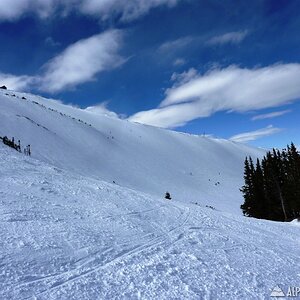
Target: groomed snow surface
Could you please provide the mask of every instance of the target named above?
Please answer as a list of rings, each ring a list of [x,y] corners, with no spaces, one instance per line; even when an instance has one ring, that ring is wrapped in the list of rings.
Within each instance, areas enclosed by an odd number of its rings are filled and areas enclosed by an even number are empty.
[[[79,176],[27,157],[1,145],[0,150],[0,227],[0,252],[1,257],[0,280],[0,299],[267,299],[272,288],[278,284],[298,286],[300,278],[300,254],[299,227],[288,224],[254,220],[214,210],[197,205],[151,197],[145,194],[102,181]]]
[[[257,220],[241,216],[239,208],[241,200],[238,190],[242,182],[243,157],[248,153],[259,155],[260,151],[224,141],[185,135],[97,115],[87,116],[86,112],[55,103],[68,117],[26,100],[14,99],[3,94],[0,98],[0,136],[6,135],[21,139],[22,145],[32,144],[33,157],[28,157],[0,143],[0,299],[204,299],[268,299],[272,289],[279,284],[281,288],[300,285],[300,250],[299,227],[294,223],[285,223]],[[72,119],[77,112],[85,122],[91,122],[90,126]],[[163,199],[166,190],[175,195],[171,201]],[[107,152],[102,154],[94,148],[96,144]],[[214,205],[215,210],[205,206]],[[114,130],[109,139],[109,130]],[[166,150],[167,145],[171,145],[170,150]],[[123,157],[118,156],[124,151]]]

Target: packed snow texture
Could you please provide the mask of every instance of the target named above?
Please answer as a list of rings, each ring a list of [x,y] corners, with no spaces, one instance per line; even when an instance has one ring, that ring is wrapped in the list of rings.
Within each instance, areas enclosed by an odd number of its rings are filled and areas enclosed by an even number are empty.
[[[194,204],[158,198],[110,183],[77,175],[20,154],[0,144],[0,262],[0,299],[179,299],[267,299],[272,288],[278,284],[298,286],[300,279],[300,254],[299,227],[290,224],[256,220],[218,211]]]
[[[242,200],[238,190],[242,183],[243,159],[246,154],[261,155],[261,151],[227,141],[187,135],[141,125],[87,112],[34,96],[14,93],[7,91],[0,94],[0,136],[7,135],[21,140],[23,146],[31,143],[33,156],[29,157],[0,143],[0,299],[79,299],[267,299],[275,286],[298,286],[300,281],[300,250],[299,227],[293,224],[258,220],[242,217],[238,208]],[[163,198],[167,189],[174,198],[168,201]]]

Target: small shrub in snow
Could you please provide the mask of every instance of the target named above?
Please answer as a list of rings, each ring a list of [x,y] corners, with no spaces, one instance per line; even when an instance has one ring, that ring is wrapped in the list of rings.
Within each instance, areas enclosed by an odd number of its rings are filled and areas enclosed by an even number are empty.
[[[216,210],[215,207],[214,207],[210,205],[206,205],[206,208],[209,208],[213,210]]]
[[[165,199],[171,200],[172,199],[170,193],[168,192],[166,192],[165,197]]]

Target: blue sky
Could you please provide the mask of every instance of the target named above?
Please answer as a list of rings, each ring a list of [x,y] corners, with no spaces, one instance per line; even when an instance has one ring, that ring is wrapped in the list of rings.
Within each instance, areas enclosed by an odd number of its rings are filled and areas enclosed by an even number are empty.
[[[103,111],[113,111],[120,117],[134,121],[195,134],[207,134],[263,147],[283,147],[291,141],[300,146],[299,123],[300,101],[300,2],[296,0],[255,0],[251,1],[191,0],[134,0],[130,1],[116,0],[5,0],[0,9],[0,38],[1,42],[0,71],[0,85],[4,84],[12,89],[37,93],[85,108],[90,107]]]

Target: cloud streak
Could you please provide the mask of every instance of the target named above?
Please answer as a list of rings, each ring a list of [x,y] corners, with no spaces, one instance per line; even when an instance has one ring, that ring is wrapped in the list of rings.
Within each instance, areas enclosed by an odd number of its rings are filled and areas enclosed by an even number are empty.
[[[107,108],[108,102],[109,101],[105,101],[105,102],[88,107],[84,109],[85,111],[98,115],[103,115],[108,116],[114,118],[119,118],[118,114],[112,111]]]
[[[112,15],[121,14],[121,20],[126,22],[138,18],[143,15],[147,13],[152,9],[161,6],[173,7],[181,0],[133,0],[129,1],[117,0],[84,0],[86,1],[81,1],[82,3],[79,8],[82,13],[98,16],[104,19],[108,18]]]
[[[19,91],[25,91],[29,90],[30,86],[36,83],[36,78],[32,76],[22,75],[18,76],[10,74],[0,73],[0,83],[1,85],[5,85],[8,89]]]
[[[170,51],[174,51],[182,49],[189,45],[193,40],[193,38],[189,36],[185,36],[187,37],[182,37],[178,39],[174,40],[168,41],[159,46],[158,51],[161,52],[169,53]]]
[[[17,0],[1,0],[0,20],[6,20],[13,21],[23,16],[28,13],[34,13],[40,17],[43,18],[47,17],[54,12],[54,8],[59,3],[55,0],[21,0],[23,1]]]
[[[133,0],[129,1],[119,0],[59,0],[61,1],[53,0],[1,0],[0,20],[8,20],[12,21],[17,19],[28,13],[33,13],[42,18],[48,17],[60,10],[65,14],[69,13],[73,11],[78,12],[84,15],[90,15],[102,19],[108,19],[114,16],[119,16],[122,21],[127,22],[135,19],[147,13],[152,9],[160,6],[173,7],[180,1],[185,1],[183,0]]]
[[[41,85],[40,89],[49,92],[57,92],[67,88],[71,88],[82,83],[94,80],[96,75],[101,72],[115,68],[121,65],[125,61],[122,57],[118,55],[122,39],[122,33],[116,30],[112,30],[101,34],[95,35],[89,38],[81,40],[71,45],[60,54],[49,62],[44,67],[45,71],[41,79]]]
[[[8,86],[8,88],[19,91],[34,89],[54,93],[67,89],[73,88],[80,84],[91,81],[96,80],[96,75],[102,72],[114,69],[122,65],[126,60],[118,54],[122,44],[123,36],[123,32],[119,30],[111,30],[79,41],[69,46],[60,54],[51,60],[42,67],[42,74],[34,76],[26,76],[28,75],[17,76],[9,74],[0,73],[0,82]]]
[[[246,36],[247,36],[248,32],[246,29],[245,31],[233,32],[226,33],[222,35],[220,35],[213,37],[207,41],[207,44],[210,45],[214,45],[233,44],[237,44],[243,41]]]
[[[282,131],[282,129],[274,127],[272,125],[268,125],[270,126],[264,128],[249,132],[241,133],[233,136],[228,139],[235,142],[245,143],[247,142],[256,140],[260,138],[272,135],[278,133]]]
[[[256,121],[254,120],[259,120],[268,119],[281,116],[291,112],[291,110],[284,110],[282,111],[272,112],[270,113],[258,115],[251,118],[251,120]]]
[[[224,69],[214,69],[204,74],[195,74],[194,69],[183,73],[181,77],[177,75],[178,80],[174,83],[172,87],[166,90],[164,99],[158,108],[152,110],[140,112],[130,117],[130,120],[151,125],[168,128],[172,128],[181,126],[192,120],[202,117],[207,117],[219,111],[228,111],[243,112],[279,106],[293,102],[300,99],[300,64],[279,64],[261,68],[250,69],[242,68],[235,66],[230,66]]]
[[[182,65],[186,64],[186,60],[182,58],[177,58],[173,63],[174,66],[178,67],[179,66],[184,66]]]

